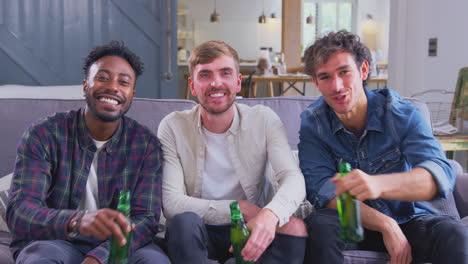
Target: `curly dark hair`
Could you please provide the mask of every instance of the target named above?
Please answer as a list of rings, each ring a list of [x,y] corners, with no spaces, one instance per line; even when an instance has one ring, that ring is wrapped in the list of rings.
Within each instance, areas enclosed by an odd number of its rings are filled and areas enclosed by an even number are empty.
[[[117,56],[127,61],[133,69],[137,78],[143,73],[144,69],[144,65],[140,58],[133,52],[124,45],[123,41],[118,41],[115,40],[103,45],[95,47],[84,59],[83,68],[85,76],[88,77],[90,67],[94,63],[101,58],[107,56]]]
[[[352,55],[357,66],[359,69],[361,67],[363,62],[366,61],[371,65],[372,59],[369,49],[361,42],[359,37],[355,34],[343,30],[336,32],[332,32],[320,39],[319,39],[305,51],[304,57],[305,65],[304,69],[305,73],[311,76],[315,81],[317,69],[322,65],[334,54],[338,52],[347,52]],[[363,87],[367,86],[367,81],[370,76],[370,70],[367,79],[363,81]]]

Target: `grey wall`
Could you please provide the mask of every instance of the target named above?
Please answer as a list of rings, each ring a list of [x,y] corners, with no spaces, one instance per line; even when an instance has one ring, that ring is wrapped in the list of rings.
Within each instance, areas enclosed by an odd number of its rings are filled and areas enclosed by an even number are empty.
[[[81,67],[83,58],[93,47],[115,39],[122,40],[141,57],[145,64],[145,71],[137,83],[137,97],[160,98],[177,98],[176,27],[176,14],[177,0],[16,0],[0,0],[0,84],[49,85],[82,84],[83,75]]]

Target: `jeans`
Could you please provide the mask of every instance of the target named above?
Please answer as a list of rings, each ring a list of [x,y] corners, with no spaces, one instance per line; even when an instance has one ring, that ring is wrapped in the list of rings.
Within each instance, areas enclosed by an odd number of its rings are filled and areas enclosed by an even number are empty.
[[[83,247],[78,247],[69,241],[61,240],[42,240],[40,241],[34,241],[30,243],[20,251],[16,259],[16,264],[43,264],[52,263],[56,264],[60,263],[67,264],[80,264],[86,256],[86,252],[83,252]],[[145,246],[135,251],[129,258],[129,263],[136,264],[151,263],[166,264],[170,264],[169,259],[159,247],[152,243],[150,243]]]
[[[192,212],[185,212],[175,216],[170,222],[166,233],[166,237],[168,244],[168,254],[173,264],[183,264],[192,263],[203,264],[208,262],[208,259],[216,260],[222,263],[234,256],[228,251],[231,245],[230,238],[230,224],[218,225],[205,225],[200,217],[196,214]],[[286,263],[291,264],[302,264],[303,262],[306,238],[277,233],[273,241],[256,263],[258,264],[265,263],[271,264],[275,263],[282,264]]]
[[[430,262],[436,264],[449,263],[468,264],[468,229],[459,221],[450,216],[440,215],[426,215],[416,217],[407,222],[399,225],[411,246],[413,261],[417,261]],[[336,209],[324,208],[326,209],[320,209],[310,215],[304,220],[307,226],[309,233],[306,250],[305,263],[343,263],[344,259],[342,252],[350,245],[344,243],[340,237],[340,226]],[[386,252],[381,233],[365,229],[365,239],[361,242],[357,244],[358,249]]]

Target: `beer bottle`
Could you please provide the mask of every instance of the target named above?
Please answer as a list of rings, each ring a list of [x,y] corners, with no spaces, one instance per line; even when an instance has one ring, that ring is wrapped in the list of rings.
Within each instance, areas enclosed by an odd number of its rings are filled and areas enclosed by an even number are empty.
[[[108,260],[107,264],[127,264],[128,262],[129,250],[129,246],[131,242],[131,231],[129,232],[123,232],[126,240],[126,244],[122,246],[120,245],[114,235],[110,238],[110,247]],[[119,196],[119,202],[118,200],[117,210],[123,214],[128,220],[130,216],[130,192],[127,190],[121,190]]]
[[[363,229],[361,225],[360,209],[360,205],[358,200],[347,191],[339,195],[336,200],[338,213],[341,226],[341,237],[345,242],[354,243],[362,241],[364,237],[363,233]],[[349,163],[339,163],[339,179],[345,176],[351,171],[351,167]]]
[[[241,213],[239,204],[236,200],[230,204],[231,218],[231,222],[230,237],[236,264],[250,264],[254,262],[244,260],[241,252],[247,242],[250,235],[250,231],[247,227]]]

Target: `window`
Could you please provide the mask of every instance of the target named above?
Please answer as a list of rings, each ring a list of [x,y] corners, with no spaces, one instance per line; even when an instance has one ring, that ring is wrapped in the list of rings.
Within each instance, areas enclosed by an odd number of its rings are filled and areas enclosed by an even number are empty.
[[[354,19],[356,11],[355,12],[356,7],[355,0],[328,1],[324,0],[321,1],[305,0],[303,2],[302,45],[302,52],[317,39],[332,31],[345,30],[352,32],[356,32]],[[311,24],[305,22],[310,15],[312,17]]]

